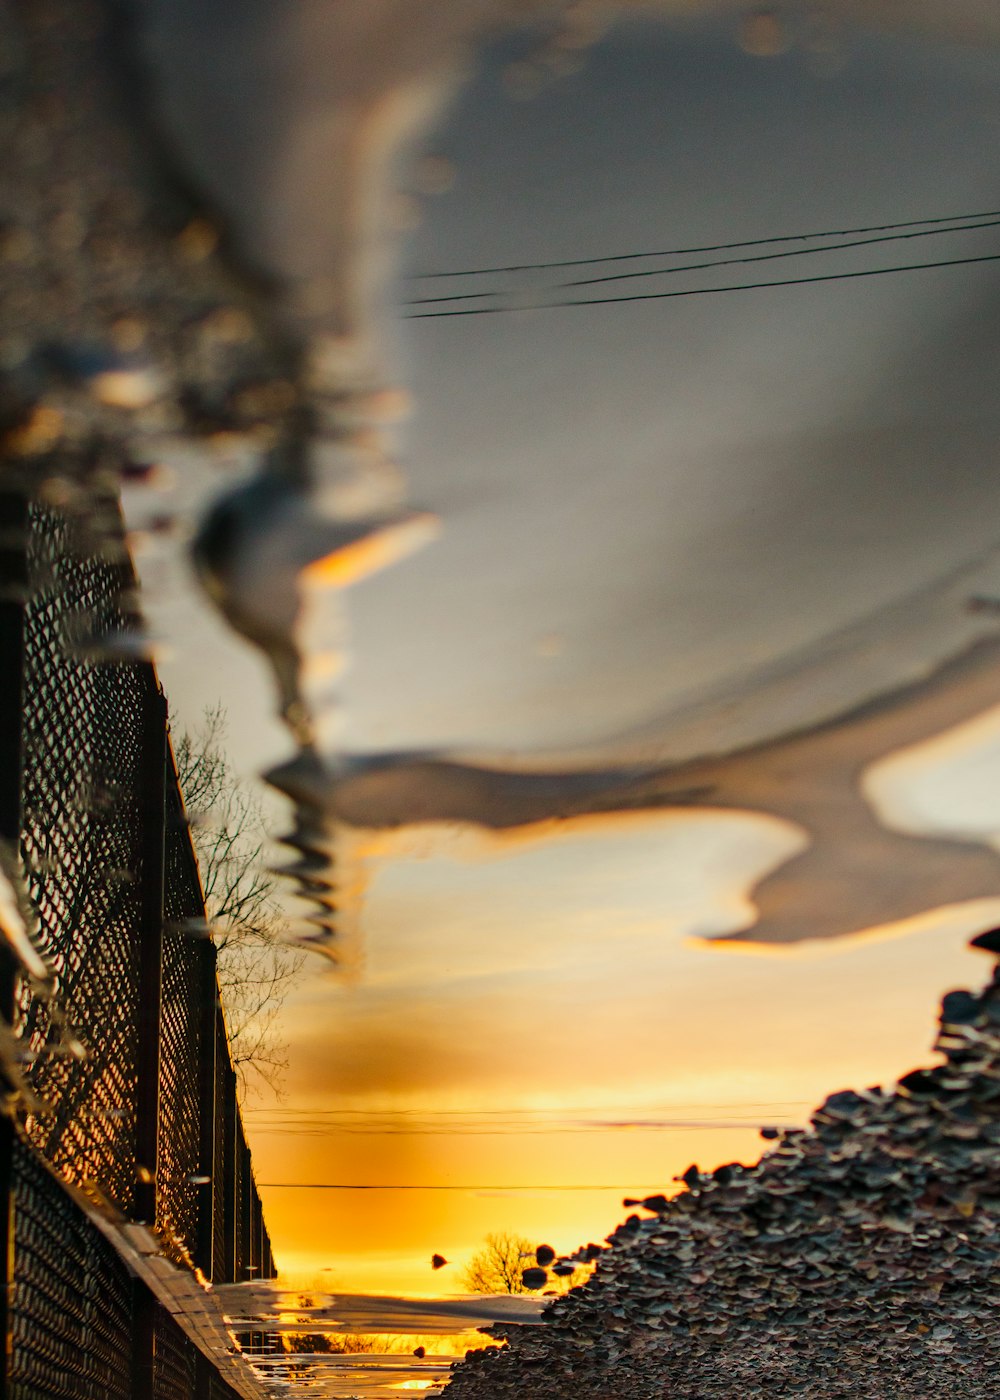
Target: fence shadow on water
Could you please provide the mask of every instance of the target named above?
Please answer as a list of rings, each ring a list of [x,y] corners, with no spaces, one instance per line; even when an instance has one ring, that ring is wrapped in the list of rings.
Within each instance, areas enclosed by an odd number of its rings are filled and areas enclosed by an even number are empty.
[[[114,1243],[117,1234],[144,1225],[147,1251],[188,1278],[219,1284],[274,1277],[276,1270],[241,1119],[199,876],[171,751],[165,698],[137,640],[135,576],[121,539],[116,500],[87,498],[87,510],[41,502],[18,490],[0,496],[0,837],[34,923],[34,942],[54,975],[55,996],[46,998],[6,960],[0,978],[3,1016],[16,1032],[26,1085],[42,1106],[20,1103],[0,1126],[0,1255],[9,1261],[0,1310],[6,1345],[0,1357],[0,1391],[14,1400],[147,1400],[217,1400],[263,1394],[250,1373],[225,1377],[193,1340],[181,1308],[165,1309]]]

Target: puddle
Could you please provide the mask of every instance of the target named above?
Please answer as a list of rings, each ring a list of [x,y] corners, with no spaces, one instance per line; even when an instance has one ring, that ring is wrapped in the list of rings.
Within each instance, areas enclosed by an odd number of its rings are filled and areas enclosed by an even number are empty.
[[[266,776],[295,941],[329,957],[340,979],[312,978],[289,1010],[289,1103],[249,1117],[270,1219],[301,1278],[335,1266],[345,1291],[310,1320],[387,1333],[406,1315],[419,1335],[454,1328],[454,1303],[399,1304],[394,1290],[430,1287],[429,1259],[439,1248],[464,1267],[487,1220],[577,1246],[626,1194],[665,1188],[692,1158],[752,1157],[760,1122],[795,1121],[838,1080],[890,1079],[920,1055],[943,983],[966,976],[965,939],[998,917],[1000,569],[995,453],[1000,239],[996,22],[976,10],[869,30],[830,10],[677,17],[671,5],[424,2],[418,22],[391,0],[200,5],[141,0],[145,50],[167,136],[229,222],[240,261],[268,283],[267,310],[289,369],[255,391],[276,422],[272,434],[215,433],[204,447],[158,438],[126,486],[126,508],[154,628],[176,646],[161,672],[182,715],[223,701],[237,770]],[[388,1354],[307,1360],[294,1383],[319,1395],[436,1393],[445,1359]],[[217,616],[181,578],[188,552]],[[146,383],[103,378],[101,394],[137,395]],[[261,1361],[292,1386],[286,1355]]]
[[[307,1394],[332,1400],[349,1392],[352,1396],[389,1396],[417,1392],[440,1395],[453,1361],[460,1360],[467,1351],[490,1343],[477,1329],[496,1322],[537,1323],[543,1303],[531,1297],[482,1299],[449,1297],[419,1299],[378,1295],[332,1295],[320,1289],[295,1291],[274,1283],[229,1286],[218,1290],[220,1301],[236,1334],[247,1328],[267,1332],[264,1346],[244,1348],[255,1366],[279,1393]]]
[[[313,873],[335,847],[338,823],[389,828],[427,820],[505,827],[646,805],[719,805],[719,772],[690,773],[684,765],[713,754],[746,753],[745,774],[725,801],[754,810],[764,746],[878,700],[908,715],[912,688],[966,656],[992,677],[996,618],[986,601],[999,589],[991,478],[979,468],[995,434],[989,305],[996,292],[990,171],[955,126],[956,110],[989,129],[992,50],[847,28],[819,43],[817,20],[669,21],[635,20],[632,6],[508,12],[506,5],[427,4],[422,26],[401,23],[390,6],[247,7],[237,18],[145,3],[144,37],[167,130],[232,222],[245,260],[277,279],[274,307],[301,346],[306,435],[265,455],[256,474],[193,514],[199,572],[229,623],[271,658],[283,717],[301,755],[268,771],[299,809],[290,844]],[[862,891],[829,932],[850,932],[930,907],[928,880],[910,909]],[[851,867],[840,834],[806,825],[820,862]],[[995,874],[987,856],[933,896],[949,903],[964,879],[975,896]],[[303,938],[336,955],[330,894]],[[885,859],[918,876],[921,857],[886,841]],[[765,810],[801,824],[801,807],[775,793]],[[879,730],[884,754],[906,741],[904,718]],[[761,938],[793,937],[784,923],[761,918]],[[405,319],[449,313],[443,327]]]

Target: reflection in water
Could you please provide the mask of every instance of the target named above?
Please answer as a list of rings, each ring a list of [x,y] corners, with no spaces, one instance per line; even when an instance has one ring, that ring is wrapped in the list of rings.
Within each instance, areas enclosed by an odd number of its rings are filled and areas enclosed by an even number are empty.
[[[993,1392],[1000,1364],[992,1321],[992,1283],[996,1262],[996,1078],[1000,1048],[996,977],[979,992],[953,991],[942,1001],[937,1064],[907,1073],[891,1091],[874,1088],[834,1092],[814,1111],[809,1130],[786,1133],[754,1170],[732,1162],[707,1173],[693,1166],[684,1174],[687,1191],[672,1200],[643,1201],[652,1218],[634,1215],[620,1226],[591,1283],[552,1305],[542,1329],[505,1328],[509,1349],[474,1354],[463,1364],[448,1391],[467,1400],[512,1400],[531,1389],[538,1365],[547,1373],[546,1393],[563,1400],[614,1394],[715,1396],[813,1393],[927,1400],[959,1393],[978,1398]],[[974,940],[983,951],[1000,954],[1000,929]]]
[[[582,812],[686,804],[764,809],[802,825],[812,849],[758,893],[760,938],[849,932],[995,887],[993,856],[881,832],[854,793],[857,767],[973,711],[971,669],[985,692],[995,676],[993,611],[967,602],[996,592],[993,483],[980,464],[995,435],[991,325],[975,308],[995,298],[993,170],[954,117],[992,131],[993,50],[843,29],[837,41],[813,19],[620,24],[606,36],[592,9],[556,5],[531,38],[501,38],[483,50],[472,78],[460,59],[489,23],[509,28],[507,6],[424,5],[422,26],[401,21],[390,5],[166,12],[148,0],[146,36],[170,133],[233,220],[246,255],[281,281],[276,307],[303,347],[303,438],[211,511],[195,554],[229,621],[269,653],[300,755],[269,774],[297,805],[291,874],[320,905],[307,940],[330,948],[337,892],[323,876],[337,822],[375,828],[437,819],[511,826]],[[406,515],[389,458],[402,443],[388,421],[402,401],[384,388],[401,339],[390,327],[394,295],[421,318],[402,339],[418,413],[404,450],[412,492],[442,514],[446,531],[430,550],[355,591],[350,676],[321,596],[408,552],[428,518]],[[771,750],[776,740],[877,698],[887,706],[862,748],[835,737]],[[409,291],[395,292],[391,256],[400,240],[399,199],[430,188],[442,194],[411,243]],[[952,685],[958,667],[956,712],[917,713],[912,684]],[[784,764],[807,775],[808,795],[786,790]],[[414,160],[432,128],[440,155]],[[698,754],[744,756],[688,769]]]
[[[994,706],[967,722],[916,745],[899,750],[869,770],[864,777],[864,791],[883,825],[918,836],[930,832],[946,833],[956,839],[996,844],[1000,830],[995,781],[1000,733],[1000,711]]]
[[[636,903],[608,904],[578,847],[579,902],[561,900],[565,885],[558,873],[548,881],[543,861],[511,860],[490,873],[446,858],[388,864],[372,882],[367,929],[369,960],[362,983],[331,1005],[331,988],[319,984],[297,997],[286,1105],[254,1108],[249,1117],[262,1189],[285,1275],[306,1283],[332,1265],[337,1287],[393,1291],[460,1286],[461,1271],[488,1229],[507,1229],[547,1240],[565,1252],[604,1234],[620,1215],[622,1198],[664,1190],[689,1164],[756,1159],[759,1123],[798,1123],[835,1083],[887,1083],[925,1054],[940,992],[980,975],[978,960],[964,949],[968,936],[1000,916],[997,901],[972,904],[840,945],[817,941],[765,957],[738,957],[687,941],[683,930],[698,906],[649,922],[643,904],[649,889],[634,891]],[[287,1183],[428,1187],[423,1192],[291,1188]],[[433,1277],[427,1261],[433,1251],[446,1255],[452,1266]],[[569,1184],[596,1188],[590,1193],[552,1189]]]
[[[337,958],[354,927],[367,954],[355,988],[309,990],[296,1008],[290,1108],[257,1124],[270,1214],[303,1275],[334,1255],[359,1287],[366,1251],[380,1287],[414,1287],[412,1258],[467,1256],[483,1223],[527,1218],[517,1190],[602,1183],[610,1194],[668,1187],[703,1131],[700,1158],[753,1150],[747,1124],[780,1105],[793,1119],[833,1072],[888,1079],[925,1039],[915,1034],[968,932],[996,917],[998,813],[969,810],[969,769],[990,750],[998,668],[997,420],[997,16],[975,4],[877,36],[839,21],[849,8],[679,21],[668,4],[524,5],[457,0],[304,2],[136,0],[164,128],[234,230],[240,257],[272,284],[254,313],[268,328],[269,382],[239,389],[255,433],[214,432],[217,472],[189,448],[143,437],[128,503],[150,576],[175,547],[165,500],[187,501],[197,570],[228,624],[267,655],[295,753],[276,755],[268,778],[293,804],[289,873],[301,900],[298,939]],[[275,1380],[371,1394],[441,1379],[441,1360],[354,1359],[262,1360]],[[284,1298],[253,1296],[273,1331],[394,1330],[402,1303],[341,1296],[284,1314]],[[479,1192],[474,1208],[383,1205],[369,1218],[353,1192],[378,1185]],[[736,945],[841,938],[840,950],[758,962],[709,957],[691,936]],[[545,1235],[569,1252],[596,1228],[548,1202]],[[434,1302],[407,1314],[419,1336],[452,1327],[459,1304]],[[94,393],[124,412],[145,384],[104,377]],[[322,1232],[319,1207],[287,1204],[303,1183],[336,1192]],[[247,335],[234,308],[204,333],[216,348]],[[185,247],[193,263],[213,258],[211,228],[190,226]],[[256,739],[234,703],[235,741],[256,765]],[[402,378],[413,388],[413,426],[398,428]],[[144,469],[145,456],[172,458],[177,480]]]
[[[468,1350],[489,1345],[489,1339],[472,1330],[496,1323],[530,1325],[538,1322],[544,1300],[528,1297],[414,1299],[381,1295],[331,1295],[321,1291],[297,1292],[269,1282],[228,1286],[217,1290],[230,1324],[239,1337],[250,1331],[263,1339],[254,1347],[245,1338],[244,1349],[257,1369],[278,1393],[307,1394],[319,1400],[333,1400],[347,1393],[353,1396],[390,1396],[410,1389],[438,1395],[453,1362],[461,1359]]]

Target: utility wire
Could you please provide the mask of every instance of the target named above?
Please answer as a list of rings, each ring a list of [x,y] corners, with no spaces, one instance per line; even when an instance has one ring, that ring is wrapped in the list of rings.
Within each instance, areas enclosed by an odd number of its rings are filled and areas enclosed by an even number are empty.
[[[1000,218],[1000,210],[996,210],[843,229],[815,232],[661,250],[641,251],[594,257],[414,274],[415,279],[431,279],[588,266],[604,262],[618,262],[650,257],[681,256],[821,238],[849,237],[857,234],[878,233],[945,223],[956,223],[977,219]]]
[[[574,298],[490,307],[464,307],[438,311],[411,312],[405,319],[430,319],[489,315],[577,306],[591,306],[711,295],[761,289],[831,282],[899,273],[1000,261],[1000,253],[957,259],[953,259],[888,267],[740,284],[598,298]]]
[[[755,1131],[761,1124],[760,1117],[721,1121],[687,1120],[686,1121],[597,1124],[587,1126],[525,1129],[520,1127],[455,1129],[443,1128],[409,1128],[389,1129],[377,1127],[348,1128],[342,1127],[301,1127],[293,1125],[275,1126],[254,1129],[256,1135],[281,1134],[286,1136],[341,1137],[360,1135],[387,1137],[440,1136],[466,1139],[477,1136],[504,1136],[521,1138],[529,1136],[592,1135],[623,1131],[638,1133],[669,1131],[730,1131],[742,1128]],[[769,1126],[790,1128],[790,1123],[769,1121]]]
[[[502,1191],[508,1192],[553,1191],[565,1192],[616,1191],[663,1190],[662,1178],[659,1182],[644,1186],[633,1183],[585,1185],[573,1184],[496,1185],[486,1184],[461,1185],[457,1184],[422,1185],[402,1184],[367,1184],[279,1182],[257,1182],[259,1189],[285,1189],[359,1191],[424,1191],[447,1192],[456,1191],[469,1192]]]
[[[696,1105],[676,1104],[631,1104],[612,1106],[607,1104],[558,1106],[554,1108],[494,1108],[444,1109],[410,1108],[376,1110],[364,1108],[338,1108],[322,1109],[300,1108],[289,1105],[250,1107],[243,1110],[245,1115],[296,1115],[304,1117],[355,1115],[375,1118],[413,1115],[429,1117],[448,1116],[473,1116],[477,1117],[498,1116],[565,1114],[620,1111],[631,1109],[651,1113],[693,1107],[704,1109],[736,1109],[747,1111],[763,1107],[797,1107],[806,1104],[806,1100],[771,1100],[734,1103],[730,1101],[701,1103]]]
[[[644,278],[790,258],[819,255],[876,244],[971,231],[1000,226],[1000,218],[956,227],[940,227],[913,232],[884,235],[817,247],[789,249],[768,253],[609,274],[555,284],[559,290]],[[437,297],[418,298],[403,304],[411,306],[479,300],[503,295],[503,288],[492,291],[454,294]]]

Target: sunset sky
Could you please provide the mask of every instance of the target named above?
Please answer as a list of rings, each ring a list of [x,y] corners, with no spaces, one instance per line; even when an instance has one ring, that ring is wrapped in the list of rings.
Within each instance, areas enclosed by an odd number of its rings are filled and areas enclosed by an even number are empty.
[[[433,1275],[429,1255],[439,1251],[460,1268],[488,1230],[511,1229],[566,1250],[604,1235],[623,1217],[621,1196],[665,1189],[693,1160],[708,1168],[729,1160],[753,1161],[761,1149],[756,1124],[802,1121],[808,1107],[836,1088],[889,1081],[927,1058],[940,993],[983,977],[982,958],[963,949],[968,936],[1000,917],[1000,901],[984,902],[883,939],[757,956],[692,947],[677,927],[643,928],[624,910],[613,935],[587,927],[586,909],[570,907],[562,930],[534,922],[533,948],[511,937],[506,916],[487,932],[480,907],[456,894],[454,927],[443,932],[429,900],[410,902],[406,936],[411,950],[390,973],[373,968],[360,986],[343,989],[315,977],[296,995],[286,1017],[293,1051],[285,1104],[250,1108],[249,1130],[261,1183],[294,1182],[447,1187],[427,1192],[262,1189],[282,1268],[306,1281],[331,1268],[330,1286],[366,1290],[460,1291],[457,1266]],[[377,880],[367,927],[371,964],[400,949],[393,936],[391,902],[380,900]],[[507,958],[485,959],[474,971],[467,941],[485,937],[503,945]],[[559,1191],[564,1186],[608,1186],[604,1192]],[[530,919],[531,884],[525,883],[524,922]],[[673,1120],[708,1126],[645,1127]]]
[[[358,749],[448,746],[474,752],[625,751],[625,740],[669,748],[672,718],[691,710],[759,737],[775,716],[725,709],[725,697],[753,700],[757,674],[930,587],[995,546],[996,482],[982,462],[996,442],[997,262],[972,269],[735,297],[409,322],[398,362],[416,392],[416,416],[400,443],[415,500],[443,516],[441,542],[349,595],[350,657],[341,740]],[[394,838],[343,837],[339,869],[351,957],[338,976],[316,961],[282,1013],[290,1061],[282,1102],[251,1101],[246,1121],[277,1259],[290,1279],[356,1291],[459,1292],[461,1268],[488,1230],[510,1229],[565,1250],[602,1237],[623,1217],[622,1196],[666,1189],[686,1167],[757,1156],[759,1123],[800,1121],[828,1091],[891,1080],[928,1056],[939,995],[986,973],[965,940],[1000,917],[1000,900],[977,902],[828,944],[768,950],[705,943],[753,923],[752,884],[804,846],[809,834],[776,818],[711,810],[584,818],[495,838],[453,828],[415,827]],[[455,189],[430,203],[407,257],[411,273],[536,262],[990,210],[997,201],[1000,121],[993,52],[841,33],[832,51],[802,44],[765,61],[740,49],[730,24],[622,29],[574,75],[529,103],[513,103],[503,81],[512,45],[491,52],[440,134],[436,149],[455,165]],[[221,701],[228,711],[232,764],[249,779],[287,754],[264,665],[204,611],[174,554],[140,554],[152,622],[174,647],[160,671],[181,724]],[[886,763],[866,777],[866,796],[890,826],[990,842],[1000,830],[1000,716]],[[892,648],[845,648],[835,685],[859,699],[905,664]],[[995,234],[984,229],[939,253],[892,244],[864,252],[865,266],[995,251]],[[181,459],[176,500],[191,513],[232,477]],[[781,719],[804,724],[830,700],[802,689]],[[918,663],[983,621],[962,616],[946,639],[918,639]],[[402,287],[400,300],[432,290],[426,278]],[[502,292],[538,299],[530,277]],[[414,1190],[297,1189],[319,1183]],[[144,502],[133,493],[129,519],[141,526]],[[827,265],[857,267],[857,253]]]

